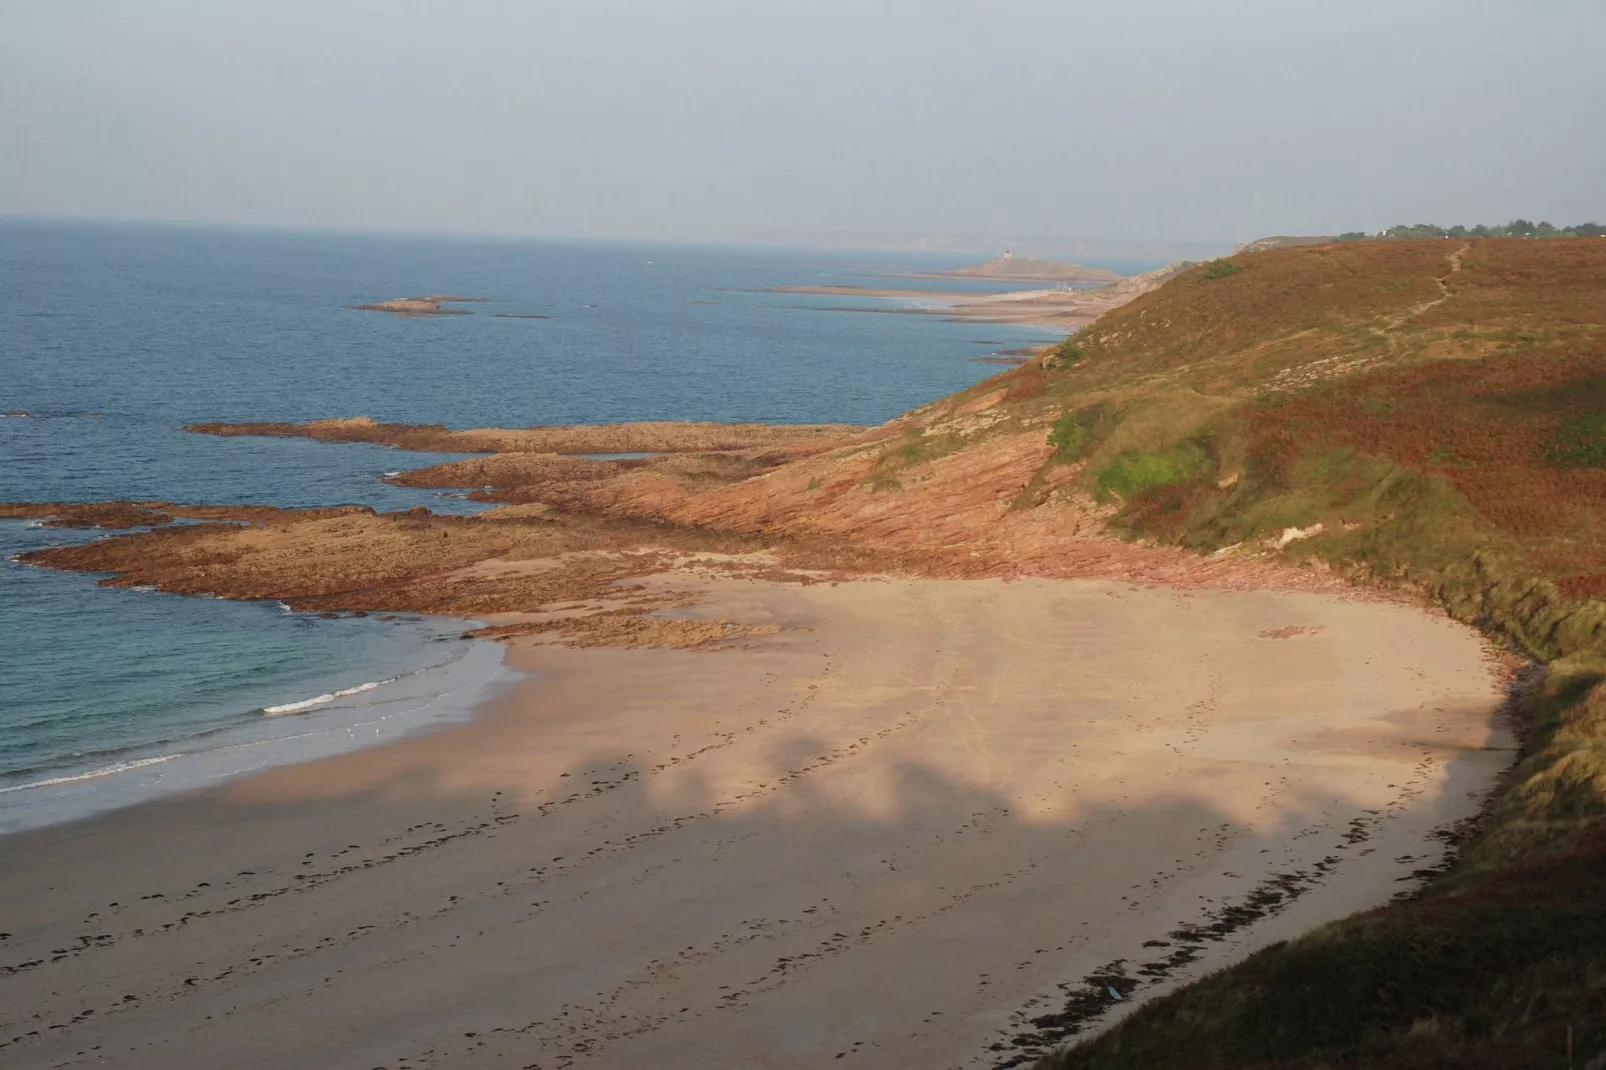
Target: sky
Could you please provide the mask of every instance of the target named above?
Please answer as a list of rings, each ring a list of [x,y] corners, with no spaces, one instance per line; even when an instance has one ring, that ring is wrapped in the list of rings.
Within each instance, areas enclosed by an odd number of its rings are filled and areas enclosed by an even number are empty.
[[[568,2],[280,0],[264,5],[195,0],[0,0],[0,214],[551,237],[720,242],[835,233],[1059,235],[1149,241],[1235,242],[1265,235],[1371,230],[1402,222],[1493,223],[1520,217],[1563,224],[1606,218],[1606,4],[1598,0],[1103,0],[574,0]]]

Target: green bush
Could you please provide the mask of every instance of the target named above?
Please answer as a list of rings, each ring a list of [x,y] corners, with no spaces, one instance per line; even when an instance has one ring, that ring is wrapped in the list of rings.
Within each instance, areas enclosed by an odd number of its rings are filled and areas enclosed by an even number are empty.
[[[1202,277],[1207,280],[1216,280],[1234,275],[1244,270],[1242,266],[1229,259],[1218,259],[1207,264],[1203,270]]]
[[[1112,494],[1127,497],[1148,490],[1173,484],[1196,477],[1208,470],[1210,459],[1208,453],[1196,442],[1184,441],[1158,452],[1126,451],[1098,470],[1097,479],[1100,497],[1107,499]]]
[[[1548,463],[1561,468],[1606,468],[1606,413],[1595,413],[1570,420],[1560,428],[1546,448],[1545,457]]]
[[[1048,437],[1048,443],[1055,448],[1057,454],[1060,459],[1070,461],[1079,460],[1085,454],[1091,435],[1091,430],[1082,413],[1069,412],[1062,415],[1054,422]]]

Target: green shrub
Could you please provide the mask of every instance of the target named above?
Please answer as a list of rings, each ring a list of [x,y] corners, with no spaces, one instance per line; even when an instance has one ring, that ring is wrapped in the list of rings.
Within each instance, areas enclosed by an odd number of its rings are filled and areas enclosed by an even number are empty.
[[[1242,266],[1229,259],[1218,259],[1207,264],[1202,272],[1202,277],[1207,280],[1216,280],[1234,275],[1244,270]]]
[[[1209,454],[1196,442],[1184,441],[1158,452],[1126,451],[1098,470],[1097,481],[1100,497],[1107,499],[1111,494],[1126,497],[1148,490],[1166,486],[1199,476],[1208,469],[1210,462]]]
[[[1570,420],[1559,429],[1546,447],[1545,458],[1548,463],[1561,468],[1606,468],[1606,413],[1595,413]]]
[[[1067,412],[1059,417],[1053,424],[1048,437],[1048,443],[1055,448],[1057,456],[1062,460],[1073,461],[1081,459],[1086,452],[1089,443],[1091,430],[1083,413]]]
[[[1042,368],[1049,370],[1063,369],[1076,366],[1083,358],[1085,354],[1082,348],[1068,339],[1051,350],[1042,362]]]

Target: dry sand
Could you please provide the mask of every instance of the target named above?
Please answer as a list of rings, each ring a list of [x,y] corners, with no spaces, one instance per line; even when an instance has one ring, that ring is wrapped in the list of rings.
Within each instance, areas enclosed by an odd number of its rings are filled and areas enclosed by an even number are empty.
[[[1160,990],[1140,968],[1193,946],[1201,951],[1171,982],[1411,887],[1397,881],[1440,857],[1432,832],[1472,812],[1511,754],[1494,715],[1501,696],[1481,641],[1467,628],[1413,609],[1308,594],[1185,592],[1090,581],[869,581],[801,587],[750,581],[674,579],[706,589],[698,614],[784,629],[721,652],[514,647],[514,663],[539,673],[470,725],[0,841],[0,1063],[8,1067],[666,1067],[986,1067],[1011,1059],[1031,1017],[1057,1010],[1095,968],[1125,959],[1124,998]],[[1216,941],[1181,942],[1169,934],[1280,886],[1281,909]]]

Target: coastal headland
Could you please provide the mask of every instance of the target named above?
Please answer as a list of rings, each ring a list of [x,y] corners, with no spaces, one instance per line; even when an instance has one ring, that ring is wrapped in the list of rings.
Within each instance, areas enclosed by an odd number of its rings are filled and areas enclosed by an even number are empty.
[[[10,1065],[618,1066],[1019,1066],[1127,1015],[1110,1037],[1172,1036],[1221,1019],[1189,1012],[1181,984],[1255,951],[1254,969],[1312,950],[1300,935],[1359,909],[1381,908],[1403,890],[1452,907],[1535,851],[1576,851],[1598,772],[1593,715],[1546,720],[1542,709],[1581,709],[1606,622],[1593,579],[1606,568],[1589,536],[1606,462],[1589,387],[1604,374],[1606,249],[1573,242],[1410,242],[1292,248],[1187,268],[1029,363],[874,428],[663,425],[458,431],[365,421],[191,426],[206,434],[274,434],[484,454],[390,477],[407,485],[457,487],[491,507],[469,517],[347,509],[197,516],[197,506],[119,502],[75,516],[145,529],[26,555],[31,564],[109,574],[103,583],[282,602],[321,612],[407,610],[473,617],[533,677],[468,725],[0,841],[0,1052]],[[1367,962],[1338,957],[1326,969],[1384,1022],[1372,1043],[1413,1045],[1416,989],[1365,983]],[[1510,951],[1513,978],[1586,968],[1573,943]],[[1513,672],[1526,661],[1551,667],[1505,709],[1530,729],[1522,767],[1501,709]],[[1529,930],[1572,915],[1555,881],[1525,893]],[[1255,1000],[1299,998],[1288,984],[1222,996],[1256,1029]],[[1543,1009],[1500,1035],[1510,1051],[1539,1041]],[[11,503],[7,514],[73,519],[75,506]],[[1441,879],[1449,840],[1470,860]],[[1132,1032],[1166,1013],[1173,1034]],[[1497,791],[1475,838],[1464,830]]]

